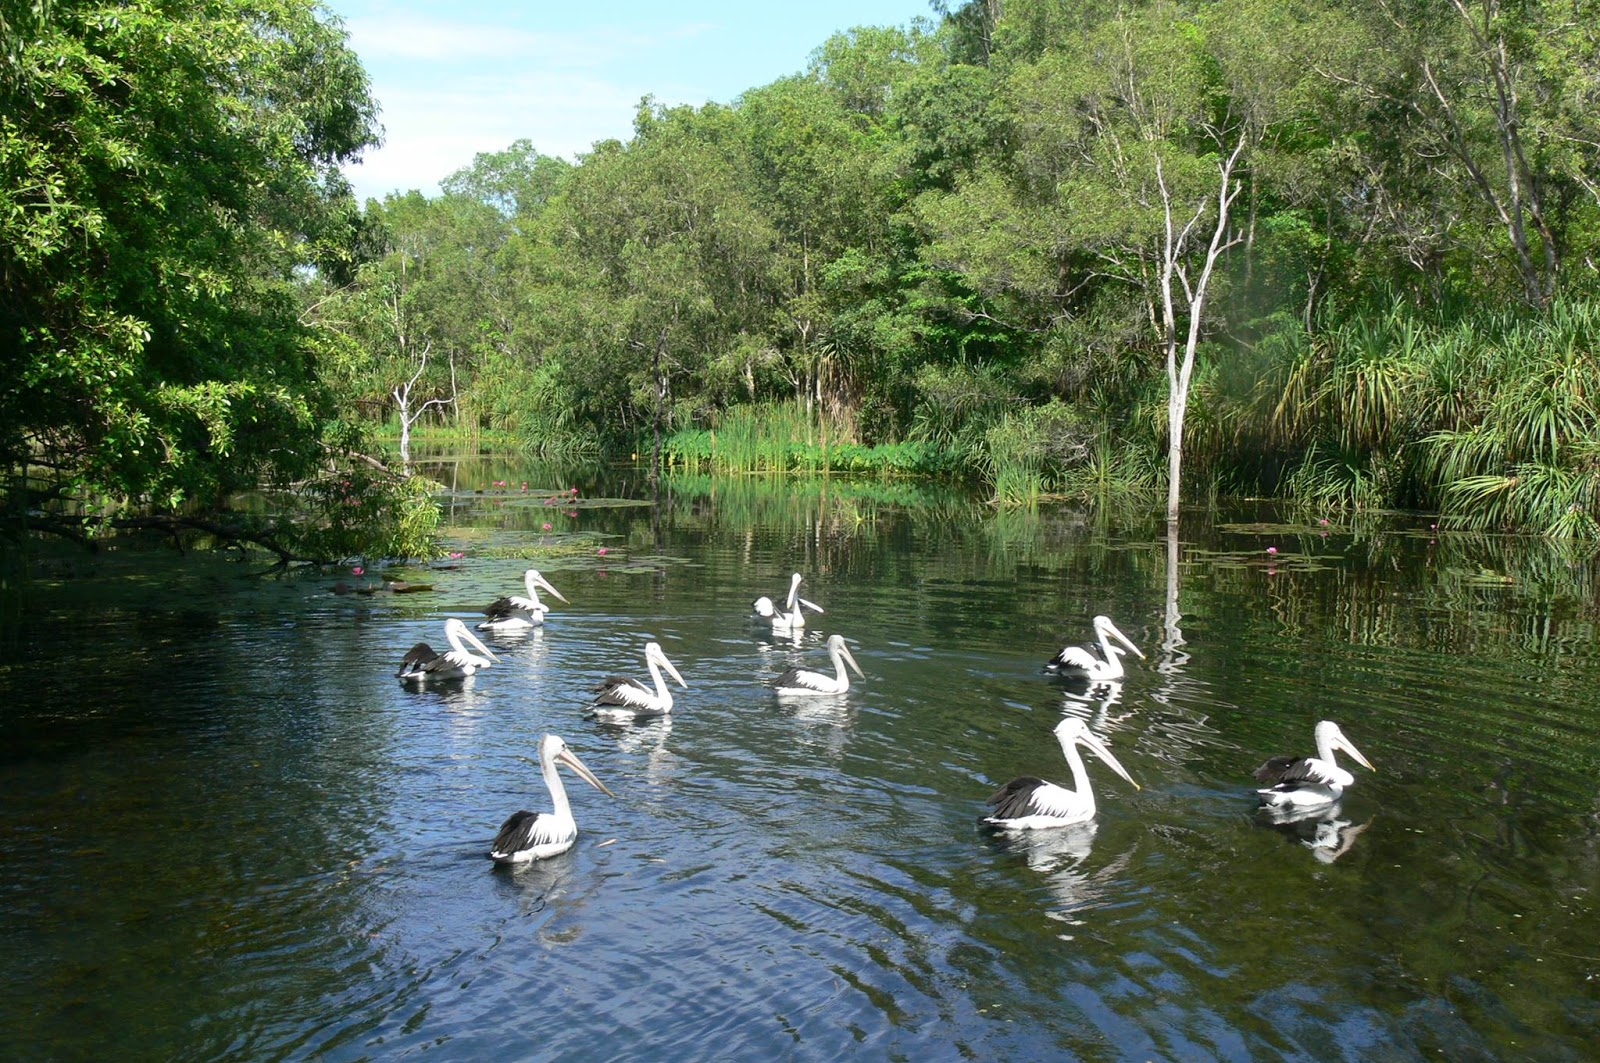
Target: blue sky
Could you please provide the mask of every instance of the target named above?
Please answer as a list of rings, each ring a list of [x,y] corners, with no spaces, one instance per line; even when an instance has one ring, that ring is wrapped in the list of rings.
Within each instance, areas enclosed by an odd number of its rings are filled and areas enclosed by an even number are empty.
[[[682,4],[628,0],[553,3],[546,0],[442,3],[419,0],[325,0],[344,22],[382,108],[385,144],[346,170],[360,199],[416,188],[432,196],[440,179],[467,164],[479,152],[499,150],[526,136],[541,153],[571,158],[606,138],[627,139],[639,98],[651,94],[662,104],[729,102],[745,90],[803,70],[812,51],[834,33],[856,26],[906,25],[916,18],[933,16],[926,0],[803,0],[787,3],[711,0]]]

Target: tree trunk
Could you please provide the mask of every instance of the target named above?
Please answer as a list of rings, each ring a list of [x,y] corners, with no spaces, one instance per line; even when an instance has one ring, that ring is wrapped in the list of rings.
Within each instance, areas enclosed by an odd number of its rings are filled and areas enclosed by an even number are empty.
[[[1156,174],[1165,215],[1165,234],[1160,274],[1160,290],[1169,392],[1169,483],[1166,520],[1175,527],[1179,514],[1184,427],[1189,389],[1201,330],[1203,309],[1216,262],[1224,251],[1239,242],[1240,237],[1227,238],[1231,205],[1240,188],[1232,173],[1246,145],[1246,136],[1241,130],[1231,154],[1220,164],[1215,221],[1200,274],[1191,284],[1185,259],[1191,234],[1203,218],[1208,203],[1201,201],[1181,231],[1174,231],[1173,202],[1158,155],[1156,162]],[[1177,286],[1181,286],[1188,326],[1181,361],[1178,356],[1177,307]]]
[[[397,389],[395,395],[399,409],[401,433],[400,438],[400,453],[403,469],[409,473],[410,461],[410,436],[411,420],[409,416],[408,402]]]

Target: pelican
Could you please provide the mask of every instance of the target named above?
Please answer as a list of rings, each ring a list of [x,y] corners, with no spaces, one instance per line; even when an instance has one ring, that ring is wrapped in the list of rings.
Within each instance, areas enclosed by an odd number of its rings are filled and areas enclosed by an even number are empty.
[[[645,656],[654,684],[653,691],[641,682],[632,678],[613,676],[603,679],[595,688],[596,696],[590,707],[594,713],[612,718],[640,718],[668,713],[673,705],[673,698],[662,674],[663,667],[687,690],[688,685],[657,642],[646,643]]]
[[[499,659],[475,636],[470,632],[464,622],[456,618],[448,618],[445,623],[446,636],[452,648],[444,653],[438,653],[425,642],[420,642],[405,655],[396,674],[401,681],[420,682],[454,680],[473,675],[480,668],[487,668]],[[480,657],[469,651],[466,644],[470,644],[484,655]]]
[[[836,674],[831,676],[815,671],[791,668],[778,677],[773,684],[778,695],[801,696],[811,696],[843,694],[849,690],[849,682],[845,669],[846,662],[860,677],[866,678],[848,648],[842,635],[835,634],[828,637],[827,644]]]
[[[804,609],[809,609],[820,614],[825,611],[822,607],[798,596],[798,588],[804,577],[797,572],[792,574],[791,585],[783,612],[779,611],[772,599],[765,596],[759,597],[753,604],[753,610],[756,616],[766,621],[777,631],[791,631],[805,627]]]
[[[1077,750],[1077,745],[1083,744],[1137,790],[1139,786],[1081,718],[1068,716],[1055,727],[1054,732],[1071,769],[1076,790],[1070,790],[1035,777],[1019,777],[1009,782],[986,801],[995,810],[983,822],[1011,829],[1035,829],[1079,824],[1093,819],[1096,813],[1096,804],[1083,761]]]
[[[1257,781],[1269,785],[1258,791],[1263,805],[1271,809],[1306,809],[1330,804],[1339,800],[1345,788],[1354,784],[1355,777],[1335,762],[1335,750],[1343,750],[1369,770],[1376,770],[1348,739],[1336,723],[1325,720],[1318,723],[1314,729],[1317,757],[1300,757],[1280,756],[1271,758],[1252,773]]]
[[[478,630],[495,631],[523,630],[542,625],[549,608],[539,600],[538,590],[542,588],[560,600],[567,601],[537,570],[529,568],[525,573],[526,597],[518,596],[501,597],[482,611],[489,618],[477,625]]]
[[[1093,644],[1076,645],[1065,647],[1045,664],[1045,669],[1064,676],[1083,677],[1095,682],[1120,679],[1126,674],[1120,657],[1129,650],[1142,659],[1146,656],[1116,626],[1107,616],[1099,615],[1094,618],[1093,626],[1099,641],[1098,648],[1100,656],[1096,658]],[[1112,643],[1113,637],[1122,645]]]
[[[615,796],[578,758],[558,735],[545,734],[540,743],[540,760],[544,781],[552,799],[553,811],[548,813],[520,810],[512,814],[502,825],[492,844],[489,857],[499,864],[517,864],[551,857],[571,849],[577,837],[577,828],[557,766],[558,762],[567,764],[585,781],[610,796]]]

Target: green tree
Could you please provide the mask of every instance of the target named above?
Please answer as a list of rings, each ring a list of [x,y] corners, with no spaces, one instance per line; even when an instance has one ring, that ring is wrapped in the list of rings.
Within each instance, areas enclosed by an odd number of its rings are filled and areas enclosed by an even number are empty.
[[[1531,306],[1545,306],[1555,294],[1579,223],[1591,217],[1600,197],[1600,119],[1593,104],[1600,63],[1594,28],[1600,21],[1600,5],[1592,1],[1510,3],[1499,0],[1452,0],[1443,4],[1414,0],[1397,4],[1317,7],[1305,28],[1325,45],[1313,68],[1342,90],[1329,101],[1364,163],[1374,221],[1403,234],[1405,256],[1413,267],[1441,281],[1460,251],[1493,269],[1509,268],[1517,294]]]
[[[348,225],[350,200],[338,167],[377,139],[366,77],[341,28],[308,0],[137,0],[111,5],[80,0],[56,0],[29,20],[6,23],[5,71],[0,77],[0,272],[7,297],[0,304],[0,455],[13,474],[6,501],[19,508],[50,499],[81,505],[103,518],[138,508],[219,507],[230,493],[266,478],[288,483],[322,467],[346,442],[323,436],[331,408],[318,374],[312,337],[301,321],[296,279]]]

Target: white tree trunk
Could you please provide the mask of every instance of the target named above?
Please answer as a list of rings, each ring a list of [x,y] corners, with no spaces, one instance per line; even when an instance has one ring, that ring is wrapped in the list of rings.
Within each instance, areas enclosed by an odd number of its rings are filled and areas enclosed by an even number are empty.
[[[1165,229],[1160,277],[1166,367],[1169,384],[1169,479],[1166,520],[1175,526],[1179,516],[1184,429],[1189,392],[1202,323],[1203,309],[1216,263],[1223,252],[1241,239],[1227,236],[1231,205],[1240,188],[1232,174],[1247,142],[1242,130],[1230,155],[1220,164],[1215,219],[1200,275],[1191,283],[1186,258],[1191,237],[1203,218],[1209,201],[1201,200],[1180,232],[1175,230],[1172,194],[1166,183],[1159,156],[1156,161],[1157,180],[1165,215]],[[1178,301],[1180,294],[1188,321],[1181,359],[1178,350]]]

